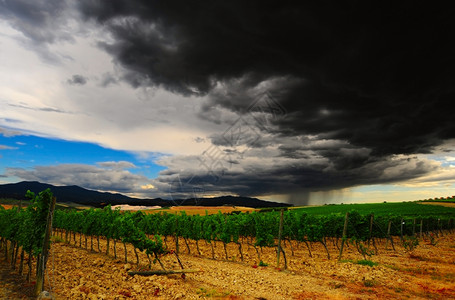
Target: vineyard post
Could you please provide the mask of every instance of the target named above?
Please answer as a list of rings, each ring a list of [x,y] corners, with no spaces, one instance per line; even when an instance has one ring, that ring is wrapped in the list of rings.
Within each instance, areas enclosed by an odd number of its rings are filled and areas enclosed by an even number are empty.
[[[373,233],[374,218],[374,214],[372,213],[370,217],[370,223],[369,234],[368,247],[371,239],[372,241],[373,246],[375,249],[376,254],[378,254],[378,249],[376,245]]]
[[[423,218],[421,218],[420,225],[420,238],[422,238],[423,228]]]
[[[344,226],[343,228],[342,241],[340,249],[340,251],[338,259],[339,260],[341,259],[344,245],[346,239],[348,223],[349,216],[349,212],[346,212]]]
[[[414,217],[413,222],[412,236],[415,236],[415,230],[416,224],[416,220]]]
[[[20,275],[22,275],[23,271],[24,254],[25,251],[23,247],[22,248],[20,256],[19,272]]]
[[[443,236],[442,225],[440,221],[441,221],[439,217],[438,220],[438,229],[441,235],[442,236]]]
[[[5,256],[7,262],[8,260],[8,241],[7,239],[3,240],[5,241]]]
[[[400,229],[400,238],[402,243],[404,243],[403,232],[403,228],[404,222],[403,218],[401,218]]]
[[[176,216],[175,223],[175,247],[176,249],[175,251],[178,255],[179,253],[179,243],[178,228],[179,224],[178,226],[178,219]]]
[[[280,214],[279,230],[278,237],[277,254],[277,267],[279,267],[280,256],[281,248],[281,239],[283,223],[283,209],[281,209]]]
[[[20,243],[16,242],[16,246],[14,254],[13,263],[13,269],[15,269],[15,265],[17,261],[17,257],[19,252],[19,244]]]
[[[385,247],[387,251],[388,241],[390,240],[393,250],[395,251],[394,242],[393,244],[393,239],[390,234],[392,222],[390,219],[388,223],[387,236],[386,247]]]
[[[37,296],[43,291],[44,287],[44,280],[46,265],[48,257],[50,238],[52,230],[52,222],[55,205],[56,201],[56,197],[52,197],[48,213],[48,217],[47,219],[45,235],[43,240],[42,253],[39,263],[35,289],[35,296]]]
[[[15,259],[14,261],[15,255],[15,250],[17,242],[13,240],[11,240],[11,254],[10,252],[11,260],[11,266],[14,271],[15,268]]]
[[[374,215],[373,212],[370,216],[370,222],[369,231],[368,246],[370,246],[370,242],[372,238],[373,225],[374,219]]]
[[[16,241],[13,245],[16,247],[13,246],[13,249],[11,265],[14,271],[16,265],[19,248],[19,242]],[[20,200],[20,202],[17,208],[17,212],[18,214],[21,210],[22,206],[22,200]]]

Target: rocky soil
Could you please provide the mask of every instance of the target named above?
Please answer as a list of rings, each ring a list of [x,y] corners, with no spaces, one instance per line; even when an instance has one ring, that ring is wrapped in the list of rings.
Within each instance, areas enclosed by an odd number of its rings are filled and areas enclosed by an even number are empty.
[[[117,258],[114,258],[113,242],[110,243],[110,255],[106,256],[106,242],[101,240],[99,253],[95,238],[94,251],[90,251],[90,238],[86,250],[74,245],[74,240],[69,244],[59,237],[54,238],[48,263],[48,279],[45,286],[57,299],[202,299],[208,298],[231,299],[403,299],[455,299],[455,233],[428,239],[422,239],[417,247],[411,251],[402,247],[399,240],[395,238],[395,251],[383,241],[376,241],[378,253],[366,257],[369,262],[375,262],[374,266],[362,265],[357,262],[364,259],[353,244],[346,247],[342,259],[338,260],[339,251],[334,240],[329,242],[330,260],[321,244],[311,244],[311,258],[308,249],[304,243],[285,243],[285,247],[288,269],[284,270],[284,260],[282,256],[278,268],[275,249],[263,249],[259,260],[256,250],[245,242],[242,246],[243,262],[237,245],[228,244],[226,258],[223,243],[216,243],[213,260],[211,245],[199,241],[201,256],[197,252],[195,241],[189,241],[190,255],[183,240],[179,240],[180,259],[185,269],[195,269],[201,272],[159,276],[130,276],[127,272],[133,270],[148,270],[149,261],[145,254],[139,252],[139,266],[132,248],[127,248],[128,263],[125,263],[123,244],[117,243]],[[32,283],[25,283],[24,276],[20,276],[5,262],[3,251],[0,255],[0,299],[31,299]],[[174,253],[161,258],[165,268],[176,270],[181,268]],[[167,242],[170,249],[175,245],[175,241],[169,238]],[[160,265],[152,262],[151,269],[160,270]],[[375,248],[370,243],[370,251]],[[75,238],[79,246],[79,237]],[[85,239],[81,244],[85,248]]]

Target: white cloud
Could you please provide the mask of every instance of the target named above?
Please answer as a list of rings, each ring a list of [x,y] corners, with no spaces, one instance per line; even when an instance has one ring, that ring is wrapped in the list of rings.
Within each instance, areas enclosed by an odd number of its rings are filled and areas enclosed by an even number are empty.
[[[116,168],[111,168],[99,167],[83,164],[65,164],[50,166],[36,166],[32,169],[16,168],[6,168],[6,176],[15,176],[23,180],[44,182],[56,185],[77,185],[89,189],[105,191],[115,191],[128,194],[141,190],[141,186],[148,184],[150,180],[144,176],[131,173],[131,172],[120,167],[120,166],[127,167],[131,165],[126,162],[107,162],[108,166],[116,165]],[[103,163],[98,164],[103,166]]]
[[[13,150],[18,149],[17,147],[13,147],[5,145],[0,145],[0,150]]]
[[[436,169],[432,172],[426,175],[401,183],[402,186],[411,187],[440,187],[450,185],[455,185],[455,169],[451,166],[446,167],[440,167]]]
[[[225,125],[215,126],[210,122],[202,120],[198,116],[203,99],[176,95],[158,88],[148,88],[142,87],[135,89],[123,83],[103,87],[106,74],[120,77],[118,66],[113,65],[111,57],[92,42],[94,38],[99,40],[106,37],[89,26],[85,33],[76,32],[71,43],[64,42],[52,44],[52,48],[66,58],[60,65],[49,64],[40,60],[35,53],[20,46],[17,42],[16,36],[21,34],[4,22],[0,22],[0,28],[7,33],[0,36],[0,103],[2,107],[0,114],[0,126],[12,128],[26,133],[69,140],[92,142],[114,149],[122,150],[176,154],[195,154],[201,152],[208,144],[200,143],[201,139],[221,129]],[[67,78],[74,79],[74,74],[84,79],[85,85],[67,85]]]
[[[113,161],[109,161],[107,162],[102,162],[96,163],[100,166],[104,168],[111,169],[119,170],[124,169],[128,169],[137,168],[133,163],[125,161],[119,161],[117,162]]]
[[[1,134],[6,137],[11,137],[19,135],[23,135],[23,133],[19,131],[15,130],[12,130],[0,127],[0,134]]]

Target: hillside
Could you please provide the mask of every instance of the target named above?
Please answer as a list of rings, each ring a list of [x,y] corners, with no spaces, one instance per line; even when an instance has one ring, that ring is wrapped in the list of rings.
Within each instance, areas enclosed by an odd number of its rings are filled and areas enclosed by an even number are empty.
[[[130,205],[157,206],[221,206],[225,205],[234,206],[241,206],[257,208],[268,207],[278,207],[291,206],[287,204],[261,200],[257,198],[226,196],[210,198],[188,199],[167,200],[159,198],[151,199],[142,199],[129,197],[118,193],[100,192],[86,189],[75,185],[71,186],[58,186],[32,181],[24,181],[17,183],[0,185],[0,198],[25,199],[25,195],[28,190],[37,193],[50,187],[58,202],[63,203],[75,203],[84,205],[88,205],[96,207],[102,207],[110,204],[113,205],[126,204]]]

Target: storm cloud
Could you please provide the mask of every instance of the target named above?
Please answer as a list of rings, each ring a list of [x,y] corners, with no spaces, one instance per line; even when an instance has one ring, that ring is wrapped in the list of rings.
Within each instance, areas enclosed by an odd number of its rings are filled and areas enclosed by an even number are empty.
[[[222,4],[209,1],[173,1],[164,3],[157,1],[86,1],[81,3],[81,11],[85,16],[102,24],[114,37],[114,42],[102,45],[128,72],[124,77],[134,85],[158,85],[183,94],[210,94],[212,103],[235,109],[238,103],[218,98],[216,94],[211,94],[217,83],[244,77],[243,87],[251,88],[270,78],[285,77],[296,83],[283,91],[276,85],[277,99],[291,113],[278,123],[285,135],[322,134],[327,137],[347,140],[354,145],[372,148],[373,154],[382,155],[429,152],[434,146],[455,135],[454,123],[450,121],[453,112],[450,102],[454,94],[454,49],[449,42],[454,33],[453,10],[439,5],[429,6],[423,2],[375,3],[360,1],[341,1],[293,4],[257,1],[231,1]]]
[[[114,42],[100,45],[126,70],[125,79],[134,86],[146,85],[159,86],[184,95],[205,95],[207,99],[199,115],[216,123],[223,119],[222,109],[244,116],[249,114],[248,108],[260,91],[267,91],[286,111],[285,117],[271,120],[271,127],[262,130],[261,138],[270,133],[268,146],[275,145],[280,150],[277,156],[294,160],[294,168],[284,165],[265,170],[273,180],[265,183],[263,174],[254,177],[244,170],[222,180],[232,179],[232,184],[242,182],[251,190],[267,192],[265,186],[276,186],[284,182],[301,187],[322,188],[384,182],[423,175],[431,169],[424,162],[418,163],[404,173],[400,171],[390,178],[384,175],[385,170],[403,163],[409,159],[396,160],[397,155],[428,153],[447,140],[455,137],[455,124],[452,120],[454,111],[450,103],[454,95],[454,46],[449,42],[454,33],[453,10],[437,5],[430,6],[422,2],[378,3],[359,1],[344,1],[295,4],[257,1],[230,1],[222,4],[209,1],[176,1],[168,2],[130,1],[86,1],[81,3],[81,11],[85,17],[101,24],[114,36]],[[313,169],[302,165],[301,161],[322,157],[326,161]],[[341,148],[319,146],[325,142],[346,144]],[[320,143],[305,143],[305,136],[313,136]],[[223,140],[215,136],[211,137],[215,145],[223,145]],[[291,181],[283,180],[290,175]]]
[[[454,10],[448,6],[417,1],[394,2],[336,1],[303,2],[241,1],[216,2],[210,1],[83,0],[72,6],[66,2],[51,4],[48,10],[42,2],[35,5],[3,1],[8,11],[2,14],[35,45],[42,48],[60,41],[70,41],[62,16],[80,17],[87,26],[106,33],[106,38],[97,37],[96,45],[111,56],[117,73],[103,73],[100,85],[106,89],[124,82],[136,89],[163,89],[197,103],[194,123],[205,129],[212,124],[216,131],[196,138],[201,141],[210,141],[211,145],[199,155],[180,155],[164,158],[158,162],[168,169],[161,172],[154,184],[159,187],[174,181],[177,175],[185,183],[196,183],[212,191],[251,196],[304,191],[323,191],[363,185],[400,182],[429,175],[442,166],[421,156],[446,146],[452,151],[455,134],[454,109],[451,102],[455,95],[455,48],[451,42],[455,33]],[[86,78],[75,74],[67,83],[85,85]],[[30,14],[32,7],[38,10],[37,16]],[[51,12],[60,17],[52,21]],[[54,24],[57,29],[53,34],[50,29]]]

